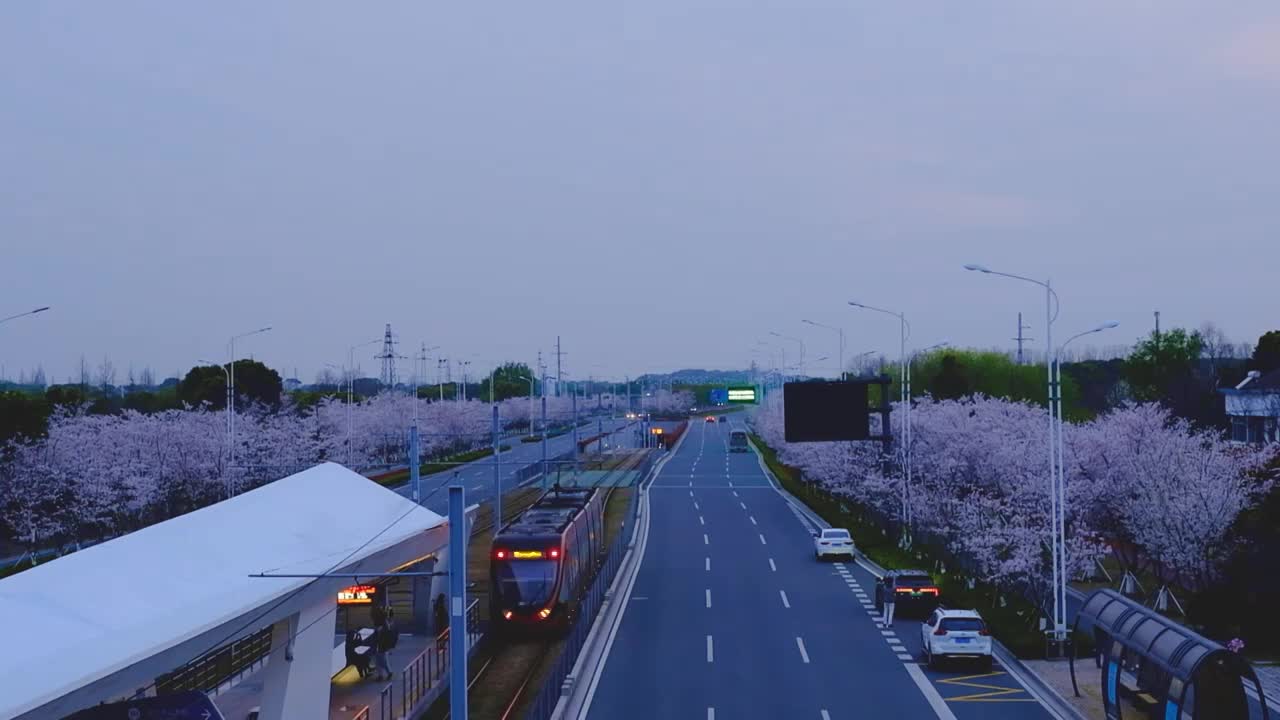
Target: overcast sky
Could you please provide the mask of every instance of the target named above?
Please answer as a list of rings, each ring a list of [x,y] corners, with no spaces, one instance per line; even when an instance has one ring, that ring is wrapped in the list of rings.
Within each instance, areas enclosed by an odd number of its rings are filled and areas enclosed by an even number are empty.
[[[744,367],[770,329],[807,339],[809,358],[835,353],[834,335],[799,323],[805,317],[846,328],[849,351],[897,349],[896,321],[844,305],[849,298],[908,312],[916,344],[1009,345],[1020,309],[1040,342],[1044,300],[1033,286],[961,270],[966,261],[1053,280],[1063,300],[1059,337],[1109,319],[1123,324],[1099,343],[1127,343],[1150,330],[1155,309],[1166,327],[1216,322],[1234,339],[1248,341],[1280,325],[1280,6],[1272,0],[1221,3],[1120,0],[932,3],[780,0],[509,3],[174,1],[113,2],[9,2],[0,7],[0,317],[44,304],[53,311],[0,326],[0,361],[9,377],[40,364],[59,382],[73,373],[80,357],[154,369],[162,376],[225,352],[228,336],[268,324],[275,330],[237,347],[306,381],[391,322],[408,354],[424,341],[481,366],[503,359],[529,360],[563,336],[568,374],[601,376],[690,367]],[[364,370],[377,374],[372,346],[362,352]]]

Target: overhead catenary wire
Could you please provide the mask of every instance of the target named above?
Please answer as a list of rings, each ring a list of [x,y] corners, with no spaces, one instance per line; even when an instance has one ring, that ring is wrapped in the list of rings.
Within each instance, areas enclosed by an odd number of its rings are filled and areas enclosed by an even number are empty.
[[[241,636],[245,631],[257,625],[262,619],[321,579],[317,577],[288,593],[270,606],[223,637],[195,657],[203,657]],[[420,506],[415,505],[407,510],[378,532],[326,570],[326,574],[335,570],[351,559],[355,555],[394,527]],[[297,636],[320,620],[328,616],[330,612],[336,612],[336,605],[332,610],[323,614],[295,633],[291,633],[287,643],[291,644]],[[136,691],[138,695],[143,695],[148,690],[157,686],[158,678]]]

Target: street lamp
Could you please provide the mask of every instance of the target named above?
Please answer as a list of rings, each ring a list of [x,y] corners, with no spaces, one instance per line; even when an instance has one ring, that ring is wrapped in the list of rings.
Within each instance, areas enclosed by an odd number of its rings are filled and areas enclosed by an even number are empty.
[[[216,366],[223,370],[228,388],[231,382],[230,371],[228,367],[220,363],[205,359],[200,359],[199,362],[205,365],[212,366]],[[230,449],[232,445],[229,425],[227,429],[228,453],[228,458],[230,458]],[[229,497],[230,493],[229,465],[228,466],[228,472],[227,491]]]
[[[229,469],[234,467],[235,457],[235,381],[234,364],[236,360],[235,355],[235,340],[271,331],[271,325],[231,337],[229,341],[230,371],[228,375],[228,402],[227,409],[228,425],[231,448]],[[231,494],[232,487],[229,480],[228,491],[228,498]]]
[[[349,346],[349,360],[348,364],[350,369],[347,375],[347,398],[346,409],[347,431],[346,443],[347,447],[347,466],[350,470],[352,463],[352,451],[353,421],[352,410],[354,389],[355,369],[354,353],[356,349],[383,342],[384,338],[377,338],[369,341]]]
[[[758,340],[756,344],[767,346],[770,351],[770,362],[774,369],[774,374],[776,378],[777,384],[781,384],[785,379],[784,375],[786,367],[785,352],[785,347],[779,346],[764,340]],[[776,349],[780,353],[781,361],[776,360],[773,353]]]
[[[840,365],[839,374],[839,379],[844,380],[844,358],[845,340],[842,328],[827,325],[803,318],[802,322],[813,326],[835,331],[839,334],[839,361]]]
[[[795,337],[782,334],[775,331],[770,331],[771,335],[784,339],[790,340],[798,343],[800,348],[800,355],[797,369],[800,376],[804,376],[804,363],[805,347],[802,339]]]
[[[535,386],[535,382],[533,378],[525,376],[517,376],[517,379],[527,381],[530,387],[529,398],[530,411],[529,420],[529,434],[531,437],[534,433],[534,408]]]
[[[910,327],[905,318],[905,313],[897,312],[848,300],[850,306],[866,309],[898,318],[900,323],[900,402],[902,409],[901,428],[900,432],[904,472],[905,476],[902,501],[904,526],[900,543],[905,547],[909,547],[910,539],[906,527],[906,520],[909,514],[907,490],[911,480],[912,472],[909,453],[906,446],[910,421],[911,405],[909,400],[907,367],[909,363],[906,350],[906,341],[910,336]]]
[[[1059,459],[1056,439],[1058,434],[1055,425],[1058,414],[1054,404],[1056,399],[1054,347],[1052,343],[1052,325],[1058,314],[1060,302],[1049,281],[1041,281],[1023,276],[995,271],[979,264],[965,264],[964,269],[1020,280],[1045,288],[1046,308],[1046,343],[1047,403],[1049,412],[1048,435],[1048,450],[1051,502],[1051,526],[1050,533],[1052,562],[1053,608],[1053,637],[1056,643],[1064,641],[1066,636],[1065,567],[1065,527],[1058,519],[1066,517],[1061,507],[1065,502],[1064,488],[1059,485]]]
[[[47,311],[51,308],[47,306],[36,308],[36,309],[20,313],[0,319],[0,323],[8,322],[8,321],[35,314]]]
[[[877,352],[874,350],[869,350],[857,354],[853,356],[852,360],[856,361],[860,361],[864,358],[874,354]],[[858,363],[859,371],[859,375],[862,375],[861,364],[860,362]]]

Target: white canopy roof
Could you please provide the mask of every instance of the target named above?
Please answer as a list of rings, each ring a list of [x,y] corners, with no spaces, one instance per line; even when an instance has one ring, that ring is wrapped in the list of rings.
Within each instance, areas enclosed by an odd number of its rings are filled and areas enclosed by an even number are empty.
[[[4,652],[0,652],[0,719],[16,716],[262,607],[309,582],[305,579],[249,578],[252,572],[314,574],[339,570],[445,522],[442,517],[339,465],[326,463],[222,502],[85,549],[0,581]]]

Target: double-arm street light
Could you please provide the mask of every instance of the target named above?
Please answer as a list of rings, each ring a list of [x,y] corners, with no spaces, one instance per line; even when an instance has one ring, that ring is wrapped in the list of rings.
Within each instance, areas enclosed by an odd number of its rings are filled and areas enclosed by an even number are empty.
[[[229,344],[229,368],[227,390],[227,412],[228,432],[231,444],[229,469],[234,468],[235,460],[235,366],[236,359],[235,348],[236,340],[270,331],[272,327],[268,326],[230,337]],[[233,486],[229,484],[228,489],[228,497],[232,493]]]
[[[850,306],[869,310],[889,315],[898,319],[900,326],[900,401],[901,408],[900,435],[901,440],[899,444],[902,452],[902,463],[904,474],[902,509],[904,526],[901,542],[905,547],[909,542],[906,526],[906,522],[909,511],[907,505],[907,487],[911,479],[911,469],[906,444],[911,409],[908,394],[908,386],[906,341],[910,336],[910,327],[905,317],[905,313],[893,311],[853,301],[847,301]]]
[[[770,335],[795,342],[799,343],[800,353],[797,369],[800,376],[804,377],[804,368],[805,346],[802,339],[773,331],[770,331]]]
[[[20,318],[44,312],[51,308],[48,306],[38,308],[9,316],[4,318],[0,318],[0,323],[3,323]]]
[[[1054,347],[1052,341],[1052,326],[1059,312],[1059,300],[1049,280],[1042,281],[1019,275],[995,271],[979,264],[965,264],[964,269],[1009,278],[1034,284],[1045,289],[1046,313],[1046,375],[1047,379],[1048,431],[1047,445],[1048,451],[1051,522],[1049,532],[1051,544],[1052,582],[1053,601],[1052,606],[1052,633],[1055,641],[1065,640],[1066,631],[1065,614],[1065,539],[1059,527],[1060,506],[1064,498],[1059,482],[1057,447],[1055,373]]]
[[[1061,380],[1059,354],[1072,341],[1079,337],[1117,327],[1119,323],[1109,322],[1073,336],[1056,349],[1052,342],[1052,325],[1059,313],[1059,299],[1049,280],[1041,281],[1019,275],[995,271],[978,264],[967,264],[963,266],[967,270],[1016,279],[1044,287],[1046,302],[1046,366],[1049,419],[1048,430],[1048,451],[1050,478],[1051,510],[1050,538],[1051,542],[1053,598],[1052,638],[1059,644],[1066,640],[1066,586],[1067,582],[1065,532],[1065,476],[1064,449],[1061,432],[1062,414]]]
[[[841,328],[820,323],[803,318],[802,322],[809,325],[834,331],[838,333],[839,341],[839,368],[838,379],[843,380],[845,372],[844,361],[845,339],[843,329]]]

